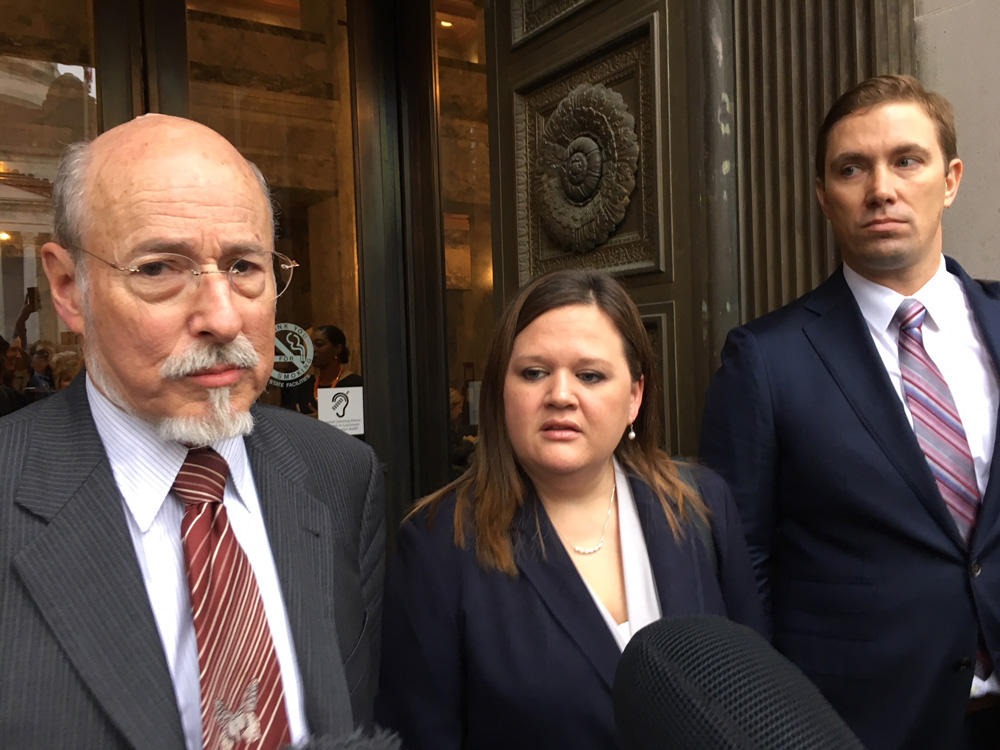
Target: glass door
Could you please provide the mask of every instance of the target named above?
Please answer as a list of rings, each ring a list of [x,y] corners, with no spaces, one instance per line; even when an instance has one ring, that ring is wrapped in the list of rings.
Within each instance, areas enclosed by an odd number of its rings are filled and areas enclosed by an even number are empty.
[[[59,157],[66,144],[94,136],[98,130],[97,71],[94,64],[93,21],[90,2],[59,0],[15,0],[0,7],[0,24],[5,29],[0,49],[0,99],[4,121],[0,133],[0,353],[3,357],[1,415],[48,394],[61,384],[53,372],[53,364],[74,375],[80,366],[80,352],[75,334],[67,330],[55,313],[38,251],[50,237],[52,225],[52,181]]]
[[[486,50],[483,5],[475,0],[435,0],[435,29],[438,88],[438,129],[444,258],[449,400],[449,476],[453,479],[466,469],[477,440],[479,383],[495,318],[493,288],[493,256],[491,222]]]
[[[355,216],[355,184],[347,0],[188,0],[186,4],[186,34],[189,116],[223,134],[264,172],[276,203],[277,249],[300,263],[289,291],[279,299],[276,336],[276,366],[264,400],[318,417],[360,437],[364,432],[363,361],[359,296],[359,271]]]
[[[279,299],[275,370],[265,400],[325,417],[368,440],[384,464],[391,529],[413,498],[441,484],[445,468],[445,355],[439,242],[427,242],[439,220],[437,189],[422,190],[421,179],[438,171],[429,138],[410,139],[427,110],[411,107],[433,96],[431,3],[399,3],[395,0],[101,0],[9,0],[0,5],[0,100],[5,106],[0,155],[0,345],[21,339],[5,378],[24,386],[31,365],[26,348],[39,341],[73,351],[77,343],[54,314],[36,251],[51,233],[51,179],[63,147],[148,111],[194,118],[221,132],[262,169],[275,192],[279,250],[300,262],[291,291]],[[418,65],[403,51],[416,45],[427,48]],[[432,203],[433,224],[410,221]],[[349,410],[335,391],[351,387]],[[427,22],[407,25],[406,17],[423,14]]]

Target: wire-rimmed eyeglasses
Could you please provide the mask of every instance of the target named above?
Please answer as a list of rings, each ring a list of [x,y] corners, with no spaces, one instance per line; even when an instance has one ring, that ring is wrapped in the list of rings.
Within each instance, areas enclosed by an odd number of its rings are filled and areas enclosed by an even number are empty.
[[[214,270],[204,270],[199,262],[188,256],[169,252],[154,253],[138,257],[128,266],[121,266],[89,251],[82,250],[88,255],[102,262],[113,269],[126,274],[126,282],[130,291],[136,296],[148,302],[157,302],[169,300],[197,286],[202,275],[215,274],[225,274],[233,290],[244,297],[255,298],[265,293],[269,286],[269,280],[273,280],[276,299],[288,289],[294,270],[299,264],[283,254],[272,251],[248,252],[224,262]]]

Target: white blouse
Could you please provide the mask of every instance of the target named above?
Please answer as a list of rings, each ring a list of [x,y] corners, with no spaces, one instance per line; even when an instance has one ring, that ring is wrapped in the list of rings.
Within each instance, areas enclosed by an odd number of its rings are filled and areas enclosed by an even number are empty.
[[[583,580],[599,611],[621,650],[625,648],[633,634],[645,626],[661,618],[660,606],[643,533],[628,479],[616,458],[614,464],[617,500],[618,523],[627,609],[629,619],[622,623],[617,623],[593,589]]]

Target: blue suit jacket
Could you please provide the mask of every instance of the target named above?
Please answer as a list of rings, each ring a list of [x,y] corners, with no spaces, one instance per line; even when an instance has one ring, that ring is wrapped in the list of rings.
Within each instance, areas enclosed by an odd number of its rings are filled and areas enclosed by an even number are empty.
[[[957,748],[970,686],[980,627],[994,662],[1000,664],[1000,468],[996,450],[978,524],[967,551],[940,494],[841,270],[815,290],[789,305],[730,333],[723,352],[723,365],[710,384],[703,426],[701,458],[728,478],[741,513],[777,647],[812,678],[870,750],[905,748]],[[950,258],[946,267],[961,279],[990,357],[1000,363],[1000,288],[974,281]]]
[[[406,522],[400,533],[398,555],[391,560],[385,605],[383,667],[375,718],[401,733],[407,750],[546,748],[616,748],[611,689],[621,652],[539,502],[530,500],[513,525],[518,578],[483,569],[476,560],[471,537],[468,550],[456,547],[453,538],[454,497],[442,503],[429,524],[426,515]],[[690,529],[680,543],[674,539],[660,506],[644,482],[630,479],[664,616],[699,613],[723,614],[761,629],[762,613],[738,517],[726,485],[715,473],[698,468],[697,482],[713,514],[714,561],[697,530]]]

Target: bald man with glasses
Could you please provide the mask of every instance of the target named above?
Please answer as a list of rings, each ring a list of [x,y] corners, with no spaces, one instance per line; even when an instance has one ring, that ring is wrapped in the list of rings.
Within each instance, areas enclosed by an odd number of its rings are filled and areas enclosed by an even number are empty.
[[[43,402],[0,420],[0,737],[11,747],[193,748],[275,748],[317,737],[342,737],[371,722],[383,578],[384,514],[381,469],[370,447],[314,419],[255,403],[272,373],[276,298],[289,286],[296,261],[274,251],[273,218],[267,186],[259,171],[215,131],[185,119],[148,114],[67,150],[54,181],[55,233],[40,253],[56,310],[68,329],[83,336],[87,375]]]

